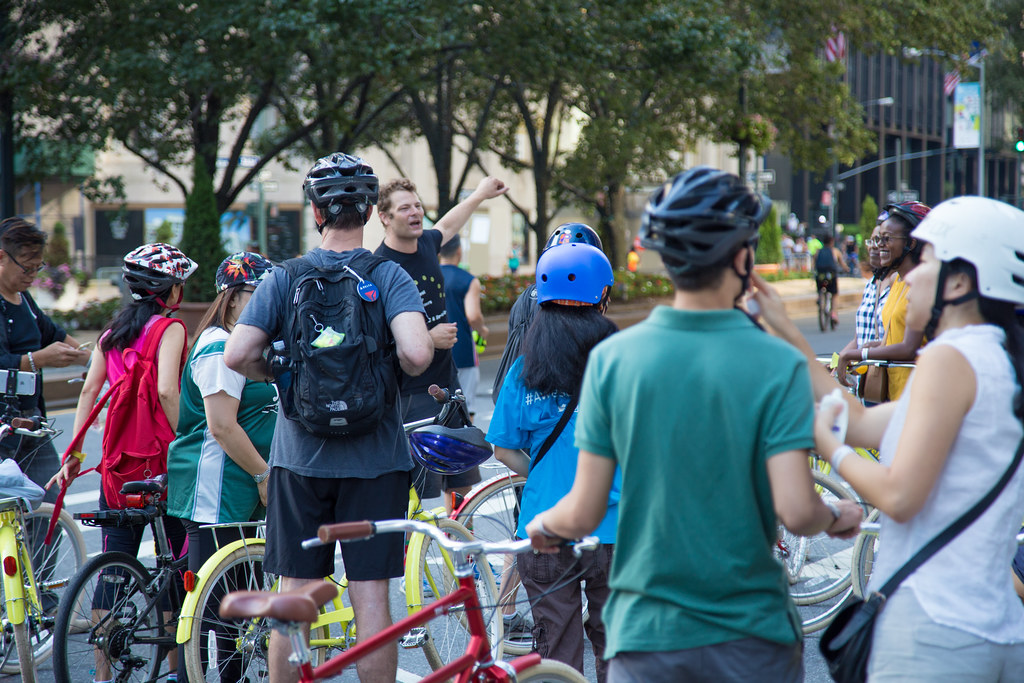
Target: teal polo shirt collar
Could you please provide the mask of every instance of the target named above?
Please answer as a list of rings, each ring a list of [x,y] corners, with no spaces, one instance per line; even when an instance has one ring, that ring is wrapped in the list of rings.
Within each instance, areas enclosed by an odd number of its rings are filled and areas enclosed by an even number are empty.
[[[696,310],[681,310],[665,305],[659,305],[653,309],[648,319],[653,324],[664,327],[689,331],[717,331],[756,328],[746,314],[737,309]]]

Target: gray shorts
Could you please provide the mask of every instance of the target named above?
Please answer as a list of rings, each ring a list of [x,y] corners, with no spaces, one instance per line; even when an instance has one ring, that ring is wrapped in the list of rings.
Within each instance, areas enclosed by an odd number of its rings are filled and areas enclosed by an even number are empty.
[[[677,683],[682,680],[691,683],[761,683],[768,681],[775,683],[801,683],[804,679],[802,643],[782,644],[755,638],[747,638],[702,647],[662,652],[620,652],[609,661],[608,683]]]
[[[888,599],[877,620],[868,671],[870,681],[981,683],[1020,681],[1024,670],[1024,644],[1005,644],[995,643],[957,628],[941,625],[933,621],[922,608],[911,588],[900,588]]]

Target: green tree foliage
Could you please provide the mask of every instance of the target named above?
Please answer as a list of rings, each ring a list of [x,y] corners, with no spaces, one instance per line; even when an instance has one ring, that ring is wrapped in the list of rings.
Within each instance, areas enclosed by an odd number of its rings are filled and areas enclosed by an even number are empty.
[[[171,243],[174,236],[174,231],[171,222],[165,219],[157,226],[154,237],[156,242]]]
[[[779,222],[776,207],[772,206],[768,215],[759,227],[759,240],[756,251],[755,258],[757,263],[782,263],[781,239],[782,229]]]
[[[195,163],[192,189],[187,198],[182,240],[179,249],[198,264],[198,268],[186,282],[184,300],[194,302],[203,302],[212,301],[215,297],[215,277],[217,268],[227,255],[221,240],[220,225],[220,216],[213,190],[212,180],[208,174],[202,161],[197,159]]]
[[[66,226],[59,221],[54,224],[52,235],[49,236],[44,252],[43,257],[44,262],[51,266],[57,266],[70,263],[70,247],[68,239]]]
[[[999,40],[987,46],[990,53],[986,63],[986,90],[993,104],[1010,108],[1014,115],[1014,125],[1008,140],[1004,140],[1004,150],[1013,152],[1016,139],[1016,127],[1024,125],[1024,100],[1021,96],[1024,91],[1024,0],[994,0],[991,4],[1002,16],[1001,24],[1007,28]]]
[[[859,245],[859,255],[862,262],[866,262],[867,252],[865,242],[870,236],[876,225],[879,212],[879,208],[875,200],[871,195],[867,195],[862,203],[860,220],[858,225],[860,236]]]

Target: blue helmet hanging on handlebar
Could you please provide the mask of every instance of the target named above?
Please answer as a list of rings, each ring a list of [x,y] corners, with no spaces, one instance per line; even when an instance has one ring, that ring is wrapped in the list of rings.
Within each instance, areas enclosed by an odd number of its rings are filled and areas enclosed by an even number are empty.
[[[479,428],[471,426],[455,428],[434,424],[418,428],[409,435],[414,459],[427,469],[434,472],[447,475],[463,473],[486,461],[492,454],[491,446],[485,439],[484,434]]]

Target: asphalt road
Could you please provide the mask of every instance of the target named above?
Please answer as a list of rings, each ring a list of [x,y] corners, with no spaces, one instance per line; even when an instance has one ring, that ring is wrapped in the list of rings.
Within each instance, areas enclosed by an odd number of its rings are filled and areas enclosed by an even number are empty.
[[[796,321],[818,355],[828,354],[843,347],[854,336],[853,311],[840,313],[840,324],[836,330],[823,333],[818,330],[816,318],[805,318]],[[64,501],[71,513],[95,509],[99,488],[99,477],[94,473],[80,477]],[[493,409],[490,392],[498,361],[490,358],[481,362],[477,424],[486,430]],[[417,681],[430,671],[420,650],[400,650],[398,681],[404,683]],[[813,635],[805,640],[806,681],[813,683],[832,681],[817,650],[817,637]],[[63,452],[71,438],[73,411],[67,410],[54,414],[56,426],[64,432],[54,439],[58,452]],[[94,466],[100,452],[100,431],[92,430],[87,438],[84,451],[88,454],[87,466]],[[90,555],[100,551],[100,534],[97,528],[82,527]],[[399,588],[399,581],[392,582],[392,614],[398,617],[404,613],[405,603]],[[54,679],[51,662],[47,661],[38,665],[38,680],[42,683],[52,683]],[[590,681],[595,680],[588,642],[587,647],[587,676]],[[152,555],[152,544],[148,539],[144,543],[141,555]],[[355,673],[348,671],[335,680],[356,681]],[[0,676],[0,683],[19,680],[19,676]],[[441,499],[424,502],[429,507],[441,504]]]

